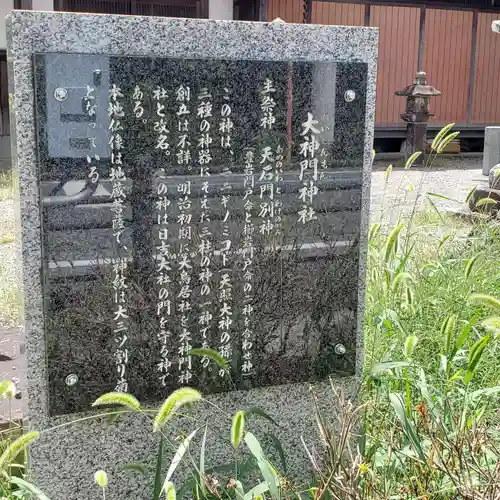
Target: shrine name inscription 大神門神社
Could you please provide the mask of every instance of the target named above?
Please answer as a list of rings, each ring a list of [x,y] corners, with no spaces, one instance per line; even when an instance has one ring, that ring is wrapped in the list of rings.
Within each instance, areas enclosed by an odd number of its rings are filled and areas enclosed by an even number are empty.
[[[358,287],[366,65],[359,63],[332,63],[108,57],[85,55],[85,68],[78,70],[74,55],[44,54],[35,58],[38,140],[42,194],[50,198],[86,185],[92,195],[78,203],[47,203],[43,208],[42,230],[44,263],[43,276],[51,411],[61,413],[85,409],[95,397],[112,390],[130,392],[144,400],[161,400],[171,389],[188,384],[213,392],[319,379],[333,372],[354,374]],[[229,366],[225,371],[208,356],[190,354],[193,347],[217,350]],[[62,76],[74,64],[75,74]]]

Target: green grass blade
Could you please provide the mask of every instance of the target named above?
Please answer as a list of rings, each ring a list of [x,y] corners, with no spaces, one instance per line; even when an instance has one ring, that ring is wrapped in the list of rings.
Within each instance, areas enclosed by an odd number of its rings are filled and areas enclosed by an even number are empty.
[[[426,195],[429,197],[433,197],[441,199],[448,201],[451,201],[457,203],[462,203],[461,201],[438,193],[431,192],[427,192]]]
[[[260,408],[258,407],[253,407],[248,410],[245,411],[245,415],[247,420],[248,421],[251,416],[254,415],[263,418],[268,421],[277,426],[279,426],[279,425],[270,415]]]
[[[439,251],[445,243],[450,239],[451,235],[449,232],[448,234],[446,234],[439,240],[438,249]]]
[[[471,274],[473,268],[478,259],[481,255],[481,253],[478,253],[469,259],[468,259],[464,274],[465,280],[468,280]]]
[[[11,464],[12,461],[34,441],[39,438],[39,432],[35,431],[31,431],[21,436],[12,442],[4,451],[0,457],[0,471],[2,471]]]
[[[459,136],[460,132],[458,131],[448,135],[441,140],[436,149],[437,153],[442,153],[447,145],[457,137]]]
[[[392,164],[387,167],[387,168],[384,175],[385,181],[386,182],[387,182],[391,173],[393,168]]]
[[[487,337],[481,337],[473,346],[470,351],[469,356],[469,361],[467,367],[466,374],[464,380],[464,384],[468,385],[472,379],[486,346],[491,338]]]
[[[160,439],[158,447],[158,451],[156,459],[155,474],[154,480],[153,495],[153,500],[160,500],[161,491],[162,487],[162,482],[161,475],[162,477],[163,458],[164,440],[162,435],[160,435]]]
[[[240,410],[234,416],[232,421],[231,434],[231,443],[236,450],[239,446],[244,433],[245,421],[245,412]]]
[[[373,365],[370,371],[370,375],[374,376],[382,372],[396,368],[404,368],[410,366],[410,362],[398,361],[389,361],[387,362],[377,363]]]
[[[205,348],[194,348],[189,351],[190,356],[206,357],[212,360],[221,368],[227,372],[228,364],[226,359],[217,351],[213,349]]]
[[[454,314],[445,319],[442,326],[441,331],[442,336],[444,336],[445,344],[445,352],[447,355],[450,353],[451,349],[453,334],[455,329],[457,318]]]
[[[425,464],[426,458],[424,453],[419,439],[414,427],[413,423],[407,417],[404,408],[403,401],[400,395],[395,393],[390,393],[389,396],[390,401],[398,419],[402,423],[403,430],[406,435],[408,439],[412,444],[419,457]]]
[[[407,170],[411,168],[416,159],[420,157],[422,153],[421,151],[416,151],[418,152],[414,152],[408,159],[405,164],[405,170]]]
[[[139,401],[133,396],[129,394],[116,392],[110,392],[99,397],[92,405],[93,407],[107,405],[117,405],[126,407],[134,411],[139,411],[141,408]]]
[[[6,399],[13,399],[16,393],[16,388],[15,383],[10,380],[5,380],[1,382],[0,383],[0,397],[2,397]]]
[[[407,272],[398,272],[395,277],[392,284],[392,291],[397,292],[402,284],[405,282],[413,282],[414,280],[411,274]]]
[[[256,459],[259,468],[273,498],[278,499],[280,498],[279,491],[279,479],[275,470],[274,469],[264,456],[262,448],[256,437],[250,432],[246,432],[244,439],[249,449]]]
[[[491,316],[482,321],[481,325],[487,330],[492,332],[495,334],[500,334],[500,316]]]
[[[491,198],[487,197],[485,198],[483,198],[477,201],[476,206],[478,208],[485,206],[492,205],[496,205],[497,201]]]
[[[23,479],[18,477],[12,476],[9,480],[18,487],[22,491],[30,495],[30,498],[35,498],[38,500],[50,500],[48,496],[44,493],[37,487],[31,483],[28,482]]]
[[[188,435],[180,444],[172,460],[169,468],[167,472],[163,486],[162,491],[164,491],[167,484],[170,480],[177,467],[181,461],[184,455],[188,449],[191,441],[199,429],[196,429]]]
[[[472,196],[475,192],[477,190],[477,186],[474,186],[474,187],[470,189],[466,196],[465,201],[466,205],[468,203]]]
[[[199,401],[202,397],[201,393],[195,389],[187,387],[183,387],[176,390],[166,399],[156,416],[153,425],[154,433],[162,428],[163,428],[167,421],[170,420],[176,411],[183,406],[189,404]]]
[[[384,261],[389,262],[395,252],[398,244],[399,234],[405,225],[399,223],[389,234],[386,241],[384,253]]]
[[[473,327],[476,323],[479,315],[475,315],[466,325],[462,330],[459,335],[456,342],[454,347],[451,352],[449,358],[450,363],[454,358],[457,353],[463,346],[467,340],[471,331]]]
[[[269,488],[266,482],[262,482],[247,492],[244,497],[244,500],[254,500],[259,497],[263,498],[262,497],[262,495],[268,491],[269,491]]]
[[[406,338],[404,346],[404,353],[406,358],[409,359],[411,358],[418,340],[418,338],[414,335],[413,335]]]
[[[287,466],[286,455],[283,448],[281,441],[279,440],[277,436],[271,433],[267,433],[266,435],[273,445],[277,452],[280,458],[281,463],[283,467],[283,472],[286,476],[287,472]]]
[[[368,241],[371,242],[375,239],[378,234],[379,234],[381,226],[380,223],[373,223],[370,228],[368,237]]]
[[[482,305],[491,307],[500,310],[500,300],[490,295],[477,293],[471,295],[469,300],[474,304]]]
[[[176,500],[176,492],[175,487],[172,482],[167,482],[164,486],[164,488],[165,500]]]
[[[431,145],[432,150],[436,151],[441,140],[451,129],[455,124],[456,123],[450,123],[443,127],[438,133],[434,139]]]
[[[473,400],[480,398],[492,396],[496,396],[496,395],[500,394],[500,385],[497,386],[488,388],[479,389],[469,394],[470,399]]]
[[[202,494],[205,495],[205,458],[206,446],[207,430],[207,426],[205,426],[204,434],[203,437],[201,445],[200,454],[199,472],[200,478],[200,483],[202,491]]]

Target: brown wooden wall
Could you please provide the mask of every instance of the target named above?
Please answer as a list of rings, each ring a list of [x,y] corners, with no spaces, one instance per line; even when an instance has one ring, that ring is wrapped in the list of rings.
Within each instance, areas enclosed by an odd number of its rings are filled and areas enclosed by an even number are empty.
[[[431,110],[435,115],[433,123],[439,125],[454,122],[464,125],[500,123],[500,77],[500,35],[491,32],[491,21],[500,18],[500,10],[496,13],[476,12],[473,8],[466,10],[429,8],[430,2],[424,8],[420,5],[406,6],[354,3],[320,0],[314,0],[312,6],[312,23],[342,25],[363,25],[368,21],[370,26],[380,28],[379,56],[378,64],[376,125],[381,126],[403,126],[400,116],[405,106],[404,99],[394,95],[395,91],[403,88],[412,82],[415,72],[420,69],[427,72],[429,83],[442,92],[442,96],[431,99]],[[280,17],[289,22],[302,22],[303,12],[303,0],[269,0],[269,19]],[[421,60],[421,68],[419,68],[419,51]]]
[[[357,26],[364,24],[365,10],[365,6],[361,4],[338,3],[314,1],[312,8],[312,22],[318,24]]]
[[[394,91],[405,88],[413,79],[418,63],[419,30],[420,20],[420,9],[413,7],[381,6],[372,6],[370,14],[370,26],[380,28],[379,39],[379,53],[377,83],[376,118],[376,123],[382,125],[400,122],[400,115],[404,108],[404,99],[395,95]]]
[[[500,18],[499,13],[478,13],[475,65],[471,120],[474,123],[500,123],[500,34],[494,33],[491,30],[492,21]]]
[[[435,98],[431,101],[431,111],[435,113],[435,122],[440,123],[460,122],[465,124],[467,117],[467,111],[471,49],[473,12],[469,11],[426,9],[424,53],[422,69],[427,73],[428,81],[443,94],[439,97]]]
[[[304,7],[303,0],[268,0],[268,18],[271,22],[275,18],[279,17],[285,21],[291,23],[303,23],[303,17]]]

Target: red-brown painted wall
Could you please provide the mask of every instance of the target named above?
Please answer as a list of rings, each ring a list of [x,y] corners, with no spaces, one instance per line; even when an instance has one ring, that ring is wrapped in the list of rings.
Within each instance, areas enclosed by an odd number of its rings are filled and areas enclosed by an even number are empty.
[[[400,115],[404,109],[405,103],[403,98],[395,95],[395,90],[401,90],[411,83],[418,66],[418,49],[419,39],[420,9],[413,7],[379,6],[371,6],[370,21],[370,26],[379,28],[379,53],[377,79],[376,121],[377,125],[385,125],[401,122]]]
[[[278,17],[289,23],[303,23],[303,0],[269,0],[268,5],[268,19],[271,21]]]
[[[500,100],[496,98],[500,93],[500,34],[491,33],[491,21],[500,18],[500,13],[478,13],[475,55],[475,69],[470,104],[469,93],[473,31],[473,10],[431,9],[427,4],[426,10],[422,52],[422,70],[426,71],[429,83],[441,91],[442,96],[431,99],[431,111],[435,114],[433,124],[445,124],[451,122],[486,125],[500,122]],[[376,124],[380,126],[403,126],[400,116],[404,109],[404,100],[393,93],[410,84],[418,67],[421,6],[372,5],[370,6],[369,25],[380,29],[379,55],[378,66]],[[342,25],[364,25],[366,4],[313,0],[312,23]],[[269,20],[279,16],[288,22],[302,22],[303,12],[303,0],[269,0]],[[468,118],[469,106],[471,112]]]
[[[434,122],[440,124],[453,122],[466,123],[471,51],[473,13],[469,11],[426,9],[424,54],[422,69],[427,72],[428,81],[443,94],[431,100],[431,110],[435,115]]]
[[[479,13],[478,18],[476,46],[476,63],[473,92],[471,121],[474,123],[481,123],[496,124],[500,123],[500,100],[499,96],[500,84],[500,34],[492,32],[491,27],[492,21],[500,19],[500,14],[490,13]]]

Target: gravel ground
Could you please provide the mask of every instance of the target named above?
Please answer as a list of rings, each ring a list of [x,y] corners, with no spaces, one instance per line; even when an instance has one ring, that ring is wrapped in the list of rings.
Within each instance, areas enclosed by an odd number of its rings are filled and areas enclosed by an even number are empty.
[[[413,169],[407,170],[395,169],[389,174],[388,181],[385,180],[388,163],[377,162],[372,175],[371,198],[371,217],[376,219],[382,210],[385,216],[389,216],[394,221],[401,212],[406,213],[410,212],[417,198],[419,202],[419,207],[422,208],[426,197],[426,193],[433,193],[455,200],[455,202],[433,196],[429,197],[436,206],[442,211],[456,210],[464,207],[464,200],[471,188],[479,184],[487,184],[487,177],[483,176],[481,170],[481,163],[476,158],[472,158],[468,163],[461,163],[461,168],[442,168],[430,170],[424,169]]]
[[[437,206],[443,210],[459,208],[469,190],[475,185],[486,182],[486,178],[481,173],[481,158],[471,158],[469,159],[451,159],[440,163],[438,167],[431,170],[421,169],[402,170],[394,169],[386,180],[386,169],[390,162],[375,162],[372,178],[371,199],[371,213],[373,219],[378,218],[382,210],[385,219],[396,220],[400,213],[409,213],[419,193],[433,192],[457,200],[457,203],[437,198],[433,198]],[[0,201],[0,380],[10,378],[17,382],[20,393],[24,394],[25,372],[24,345],[20,328],[19,312],[21,308],[20,277],[18,254],[19,247],[15,239],[15,220],[12,200]],[[14,417],[22,416],[24,400],[14,400],[10,410],[7,403],[0,403],[0,421],[10,414]],[[425,196],[419,196],[419,202],[421,207]]]

